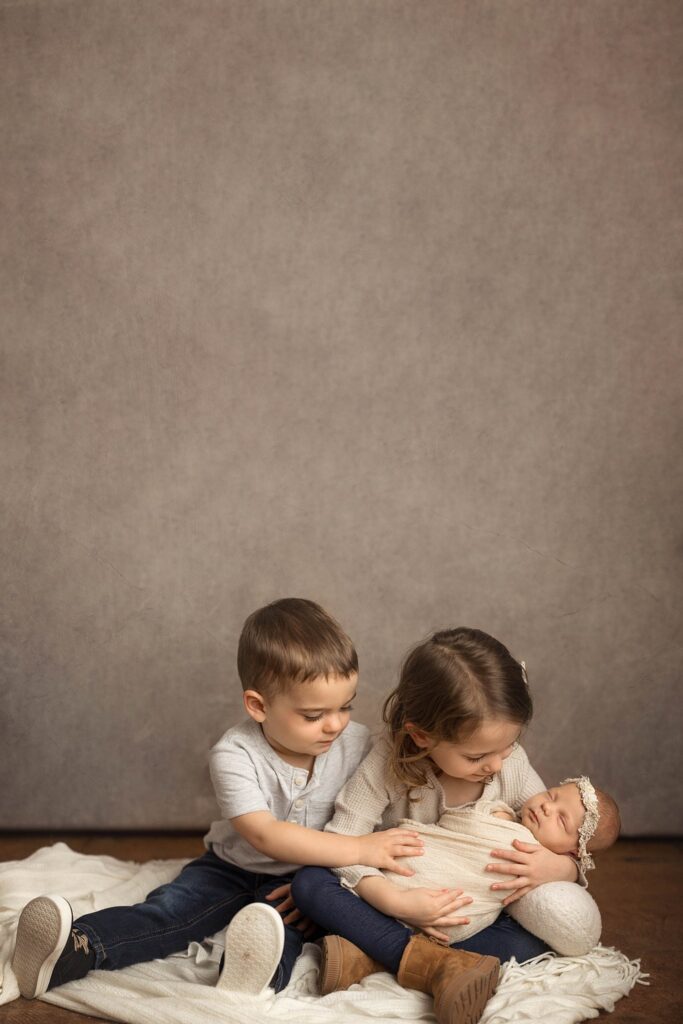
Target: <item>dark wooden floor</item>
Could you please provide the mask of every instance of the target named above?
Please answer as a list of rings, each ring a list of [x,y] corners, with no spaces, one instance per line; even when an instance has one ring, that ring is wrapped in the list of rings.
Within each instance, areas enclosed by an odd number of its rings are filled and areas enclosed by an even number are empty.
[[[599,1019],[612,1024],[681,1024],[683,1020],[683,940],[681,922],[683,891],[681,868],[683,841],[622,840],[613,848],[600,855],[598,868],[591,876],[591,890],[599,903],[603,917],[603,944],[614,946],[631,958],[641,957],[643,970],[650,973],[650,987],[636,986],[630,997],[620,1000],[613,1014],[601,1014]],[[196,835],[155,835],[31,834],[9,835],[0,833],[0,862],[22,858],[38,849],[61,839],[74,849],[84,853],[107,854],[125,860],[144,861],[155,858],[192,857],[202,852],[201,838]],[[21,999],[0,1007],[0,1023],[7,1024],[95,1024],[96,1018],[72,1013],[38,1001],[28,1002]]]

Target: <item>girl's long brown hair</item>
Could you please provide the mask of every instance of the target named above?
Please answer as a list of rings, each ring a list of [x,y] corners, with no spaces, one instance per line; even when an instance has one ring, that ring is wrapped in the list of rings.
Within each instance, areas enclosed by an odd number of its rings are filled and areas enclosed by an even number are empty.
[[[480,630],[461,627],[438,632],[412,649],[403,663],[399,683],[383,705],[383,718],[389,728],[391,751],[388,768],[391,774],[408,788],[409,794],[412,789],[430,784],[429,750],[418,747],[406,730],[406,723],[411,723],[428,734],[435,744],[441,741],[455,742],[466,738],[488,718],[499,718],[524,725],[532,718],[533,707],[524,669],[502,643]]]

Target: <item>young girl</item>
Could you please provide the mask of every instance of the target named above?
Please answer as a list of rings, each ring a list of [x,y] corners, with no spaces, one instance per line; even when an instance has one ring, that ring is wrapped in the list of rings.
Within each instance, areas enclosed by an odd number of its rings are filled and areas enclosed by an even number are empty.
[[[389,728],[339,794],[328,830],[354,835],[392,827],[403,817],[434,825],[448,807],[458,807],[481,799],[502,800],[517,811],[525,801],[545,788],[517,740],[533,713],[524,669],[500,642],[478,630],[459,628],[438,632],[410,652],[402,668],[399,685],[384,704],[383,717]],[[335,870],[309,867],[297,872],[291,893],[298,910],[332,934],[323,941],[322,994],[350,985],[370,973],[387,969],[398,976],[399,984],[432,993],[439,1024],[461,1024],[478,1020],[497,981],[498,963],[514,956],[520,963],[545,951],[549,947],[503,913],[493,925],[466,940],[445,948],[448,938],[443,929],[468,922],[465,908],[472,900],[459,889],[398,888],[377,869],[357,866]],[[574,860],[541,847],[516,841],[514,850],[491,851],[498,860],[486,869],[506,876],[491,888],[509,891],[505,905],[546,881],[576,881],[578,872]]]

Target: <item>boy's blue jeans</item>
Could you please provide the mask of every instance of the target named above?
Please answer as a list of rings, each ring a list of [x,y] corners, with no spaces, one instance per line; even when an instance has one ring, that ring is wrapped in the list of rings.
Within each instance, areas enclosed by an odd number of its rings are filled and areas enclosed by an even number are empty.
[[[252,873],[225,862],[209,851],[185,866],[177,878],[149,893],[144,902],[136,905],[109,908],[80,917],[74,924],[87,935],[96,954],[96,969],[114,970],[181,951],[194,941],[200,941],[226,927],[239,910],[254,902],[266,902],[266,896],[275,889],[292,881],[292,875],[273,876]],[[285,942],[282,960],[270,984],[279,992],[288,984],[295,961],[301,951],[304,940],[301,932],[292,925],[285,925]]]
[[[341,885],[338,878],[326,868],[307,867],[299,870],[292,883],[292,895],[298,909],[327,932],[341,935],[377,961],[385,965],[391,973],[397,974],[403,953],[413,933],[410,929],[394,919],[382,913]],[[466,940],[452,944],[452,948],[496,956],[503,962],[514,956],[520,963],[548,951],[549,947],[503,912],[492,925]]]

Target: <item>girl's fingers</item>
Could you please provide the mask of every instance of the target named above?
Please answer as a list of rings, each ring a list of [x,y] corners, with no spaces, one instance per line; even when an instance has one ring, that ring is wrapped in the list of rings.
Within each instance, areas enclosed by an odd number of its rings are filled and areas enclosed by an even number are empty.
[[[470,923],[470,919],[465,917],[446,916],[440,917],[433,922],[433,926],[442,927],[454,927],[456,926]]]
[[[440,907],[436,908],[432,920],[432,924],[447,918],[452,918],[459,913],[462,913],[463,909],[473,902],[468,898],[465,900],[459,900],[451,902]]]
[[[527,865],[523,863],[517,863],[488,864],[486,868],[487,872],[499,873],[500,874],[520,874],[526,869]]]
[[[296,908],[285,917],[283,917],[283,924],[290,924],[298,920],[301,916],[300,911]]]
[[[438,895],[437,899],[441,901],[447,901],[461,899],[471,900],[472,898],[466,894],[460,889],[455,890],[448,890]]]
[[[441,913],[446,910],[457,909],[461,907],[472,903],[473,901],[471,897],[463,895],[455,898],[450,897],[437,905]]]
[[[461,907],[469,905],[473,902],[473,898],[465,896],[459,898],[455,901],[453,905],[456,909],[460,909]]]
[[[277,905],[276,910],[281,914],[293,907],[296,907],[293,899],[290,894],[288,898],[281,903]]]
[[[472,898],[466,895],[460,890],[447,890],[441,893],[433,894],[433,900],[435,912],[442,913],[447,909],[456,909],[459,907],[472,902]]]
[[[421,929],[425,935],[435,938],[440,944],[449,945],[450,941],[450,937],[445,933],[441,932],[434,928],[429,926],[427,926]]]
[[[504,850],[502,851],[496,850],[491,852],[490,856],[499,858],[501,860],[510,861],[514,863],[528,863],[528,856],[520,851],[512,850]],[[487,865],[488,870],[493,868],[497,865]]]
[[[507,906],[520,898],[524,895],[531,891],[535,887],[528,885],[513,893],[504,900],[502,905]]]
[[[495,891],[502,890],[515,890],[529,885],[529,879],[524,876],[518,876],[517,878],[507,881],[493,883],[490,888]]]

